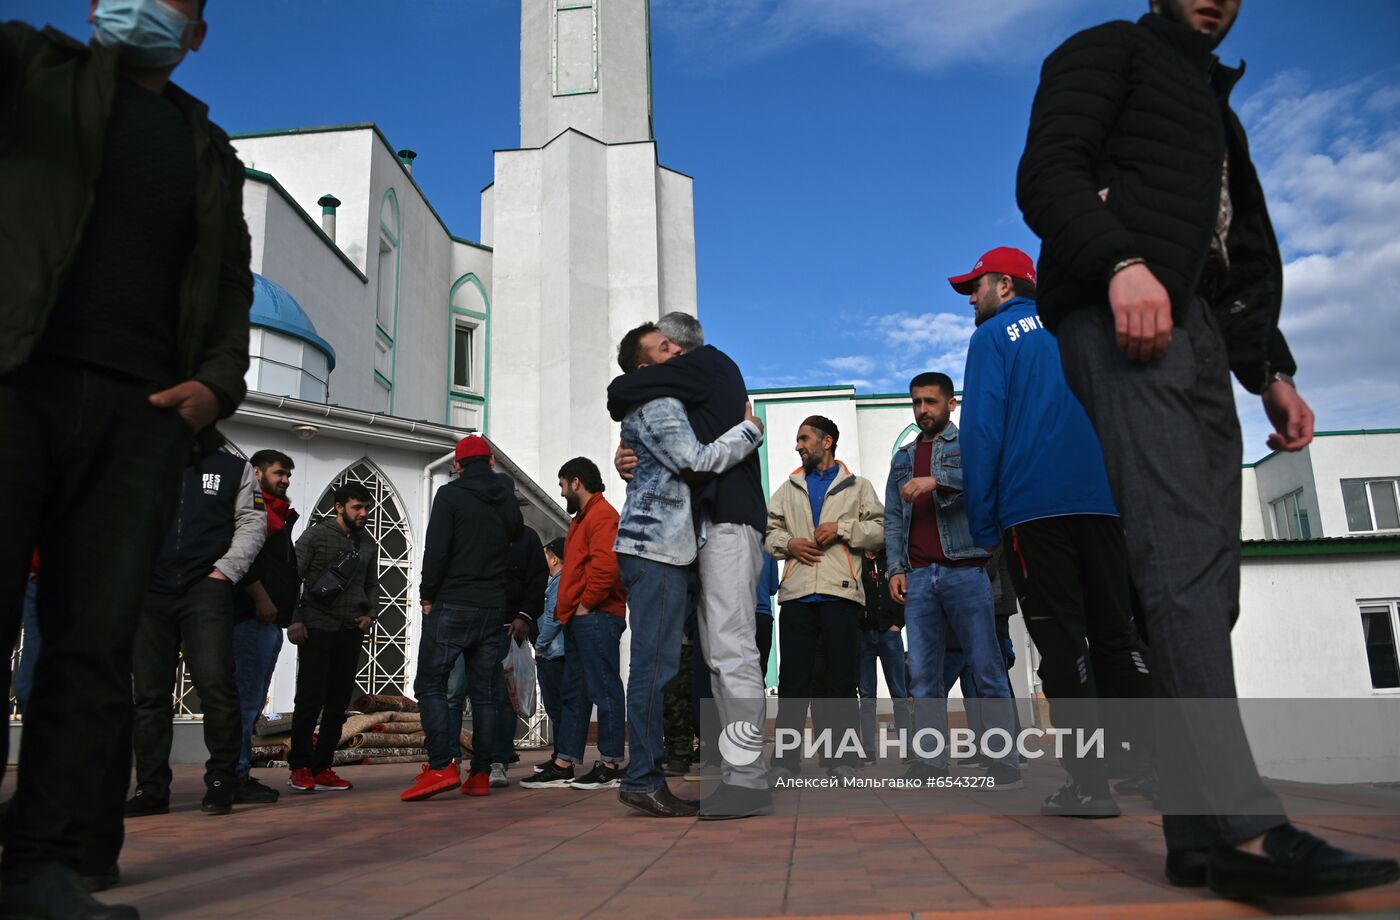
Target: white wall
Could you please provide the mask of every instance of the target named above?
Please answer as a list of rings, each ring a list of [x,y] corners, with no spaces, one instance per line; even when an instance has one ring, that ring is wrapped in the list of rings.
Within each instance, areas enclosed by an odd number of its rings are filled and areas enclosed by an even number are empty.
[[[1393,555],[1335,556],[1245,558],[1242,568],[1241,615],[1232,635],[1237,688],[1240,698],[1296,700],[1298,705],[1245,705],[1244,714],[1254,752],[1263,775],[1300,781],[1337,782],[1400,781],[1400,705],[1400,691],[1372,689],[1358,601],[1400,597],[1400,560]],[[1316,700],[1391,701],[1385,706],[1332,704],[1324,709],[1306,704]]]
[[[1316,439],[1308,449],[1311,454],[1316,500],[1328,536],[1345,536],[1348,532],[1340,482],[1345,479],[1400,478],[1400,432],[1375,433],[1324,436]]]
[[[1318,507],[1318,498],[1313,476],[1312,459],[1312,446],[1295,453],[1276,453],[1254,467],[1259,508],[1268,537],[1275,539],[1287,539],[1289,534],[1278,534],[1270,503],[1301,489],[1300,507],[1307,509],[1312,538],[1339,534],[1325,525]]]
[[[540,147],[570,127],[610,144],[650,140],[650,86],[647,0],[598,0],[598,92],[555,96],[551,61],[554,0],[525,0],[522,5],[520,73],[521,97],[521,147]]]

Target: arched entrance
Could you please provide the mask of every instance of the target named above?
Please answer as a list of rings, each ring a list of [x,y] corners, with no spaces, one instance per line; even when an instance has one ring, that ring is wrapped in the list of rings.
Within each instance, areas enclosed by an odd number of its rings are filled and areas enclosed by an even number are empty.
[[[364,649],[364,655],[357,673],[357,681],[361,692],[406,695],[409,586],[411,566],[411,536],[402,501],[386,476],[367,458],[354,463],[333,480],[321,495],[312,514],[311,523],[315,524],[334,516],[334,490],[345,482],[356,482],[366,487],[373,499],[366,531],[378,548],[378,574],[380,589],[378,618]]]

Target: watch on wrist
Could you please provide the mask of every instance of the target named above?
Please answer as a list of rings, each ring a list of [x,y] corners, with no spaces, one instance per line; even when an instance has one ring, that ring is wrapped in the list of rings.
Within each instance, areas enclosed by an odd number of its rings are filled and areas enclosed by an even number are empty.
[[[1271,371],[1266,378],[1266,388],[1277,380],[1285,383],[1296,391],[1297,389],[1294,379],[1290,374],[1280,371]]]

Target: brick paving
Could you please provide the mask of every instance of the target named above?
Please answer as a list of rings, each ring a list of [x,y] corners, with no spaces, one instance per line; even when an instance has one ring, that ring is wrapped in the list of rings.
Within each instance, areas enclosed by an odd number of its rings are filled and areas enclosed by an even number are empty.
[[[1054,920],[1113,918],[1233,918],[1283,914],[1400,916],[1400,887],[1307,902],[1240,903],[1170,886],[1163,880],[1160,818],[1139,800],[1125,800],[1125,817],[1100,822],[1045,818],[1036,815],[975,815],[934,794],[865,790],[784,791],[773,816],[728,822],[650,819],[624,810],[611,791],[497,789],[484,800],[448,793],[423,803],[401,804],[396,796],[417,773],[414,766],[345,767],[355,791],[284,797],[276,806],[240,806],[231,817],[200,815],[201,770],[177,766],[171,814],[128,821],[122,886],[101,896],[108,901],[137,904],[145,918],[262,918],[727,917],[1047,918]],[[1400,793],[1363,787],[1331,792],[1282,786],[1290,813],[1309,815],[1298,821],[1341,845],[1400,858]],[[1058,767],[1040,762],[1027,770],[1027,795],[1038,799],[1060,782]],[[528,753],[510,773],[514,784],[541,755]],[[712,786],[672,781],[677,792],[694,797]],[[267,783],[282,786],[282,771],[257,771]]]

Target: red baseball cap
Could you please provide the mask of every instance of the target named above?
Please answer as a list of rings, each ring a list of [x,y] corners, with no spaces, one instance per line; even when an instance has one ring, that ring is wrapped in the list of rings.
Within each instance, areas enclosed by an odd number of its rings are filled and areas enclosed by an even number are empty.
[[[1026,253],[1018,249],[1007,247],[999,247],[988,252],[979,258],[971,271],[965,274],[949,277],[949,283],[958,294],[970,295],[975,288],[977,280],[984,274],[994,272],[1024,279],[1033,285],[1036,284],[1036,274],[1034,262]]]
[[[471,458],[492,456],[492,451],[488,442],[482,437],[475,435],[469,435],[458,442],[455,451],[455,460],[460,461]]]

